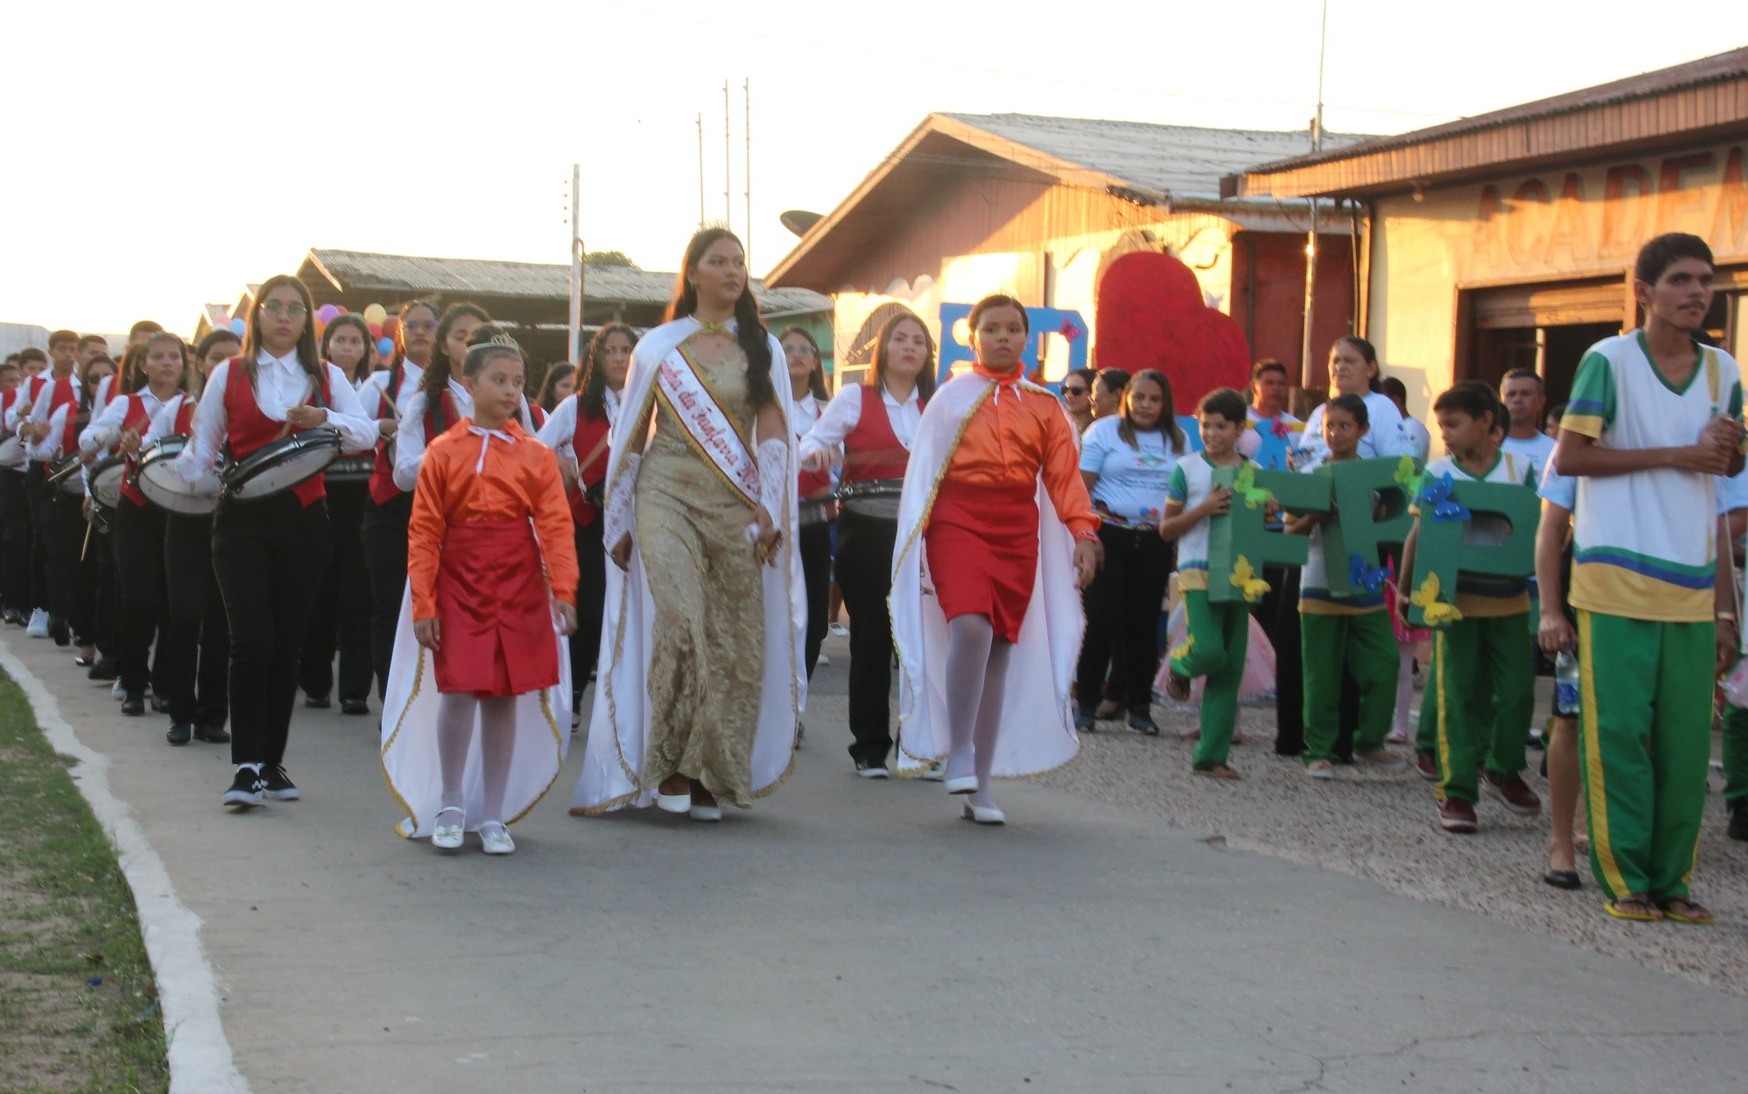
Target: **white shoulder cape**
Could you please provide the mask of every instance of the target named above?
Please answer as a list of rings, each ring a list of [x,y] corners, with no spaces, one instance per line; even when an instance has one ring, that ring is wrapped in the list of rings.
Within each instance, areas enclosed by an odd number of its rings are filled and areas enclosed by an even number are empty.
[[[950,380],[933,395],[923,413],[911,451],[901,499],[889,605],[899,660],[900,729],[898,766],[900,774],[913,773],[946,757],[950,745],[945,692],[953,683],[945,678],[948,627],[929,578],[923,537],[938,485],[955,451],[966,421],[995,387],[992,381],[968,372]],[[1073,727],[1069,696],[1085,624],[1081,596],[1074,582],[1072,534],[1059,518],[1040,478],[1037,489],[1038,529],[991,530],[993,534],[1038,535],[1040,548],[1030,605],[1009,662],[993,775],[1016,777],[1044,773],[1070,762],[1078,752],[1078,736]]]
[[[625,572],[608,560],[597,683],[581,775],[573,797],[571,812],[596,815],[628,806],[646,807],[654,796],[639,787],[651,716],[647,687],[654,605],[634,528],[632,557]],[[770,794],[792,769],[797,726],[805,704],[807,684],[802,656],[806,622],[805,586],[798,550],[795,475],[781,514],[773,514],[783,532],[778,563],[762,567],[765,634],[764,669],[759,718],[750,759],[753,796]],[[623,469],[623,456],[631,447],[641,451],[653,423],[656,365],[701,327],[689,316],[647,331],[635,348],[611,434],[606,494]],[[770,336],[772,382],[785,422],[790,468],[799,467],[786,393],[789,383],[782,346]]]

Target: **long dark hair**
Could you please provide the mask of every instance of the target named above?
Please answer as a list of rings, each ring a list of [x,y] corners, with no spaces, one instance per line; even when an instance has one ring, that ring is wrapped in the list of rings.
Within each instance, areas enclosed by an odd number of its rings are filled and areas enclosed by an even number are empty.
[[[607,387],[604,361],[609,338],[616,334],[625,336],[635,348],[638,338],[632,327],[622,323],[609,323],[600,328],[590,343],[582,370],[583,374],[576,387],[579,414],[590,420],[600,419],[605,413],[605,394]]]
[[[926,404],[936,390],[936,345],[928,327],[913,313],[907,310],[893,312],[883,325],[876,339],[873,361],[868,382],[884,392],[890,340],[898,325],[907,322],[915,323],[923,332],[927,349],[925,359],[916,380],[919,405]]]
[[[423,309],[429,311],[434,319],[438,319],[438,311],[435,304],[427,300],[413,299],[403,304],[397,312],[397,322],[395,340],[395,349],[391,367],[400,366],[405,360],[405,334],[407,319],[414,310]],[[433,353],[438,348],[434,344]]]
[[[1125,388],[1122,401],[1122,413],[1117,430],[1120,438],[1133,449],[1139,450],[1135,426],[1130,405],[1137,381],[1148,380],[1158,385],[1162,391],[1163,399],[1159,424],[1156,428],[1167,433],[1172,451],[1181,454],[1186,447],[1186,436],[1176,419],[1172,390],[1167,378],[1160,370],[1144,369],[1133,374]]]
[[[178,335],[160,330],[127,351],[113,383],[114,389],[119,395],[129,395],[149,385],[145,370],[146,359],[152,346],[164,342],[176,344],[181,359],[182,371],[178,379],[178,390],[192,393],[195,389],[195,375],[188,346]]]
[[[439,318],[431,360],[421,379],[420,390],[425,398],[426,439],[428,443],[452,423],[440,421],[441,401],[457,363],[451,360],[446,349],[447,336],[461,318],[472,316],[484,324],[492,322],[489,315],[481,306],[463,301],[447,307]]]
[[[818,344],[810,332],[799,326],[792,325],[781,332],[778,336],[779,343],[793,335],[798,336],[807,343],[813,353],[814,363],[808,377],[808,386],[810,394],[819,400],[826,400],[830,397],[825,383],[822,357]]]
[[[373,341],[368,325],[360,315],[349,313],[336,316],[325,325],[320,344],[322,357],[331,363],[330,344],[335,333],[341,328],[350,327],[356,330],[365,345],[365,354],[353,367],[347,378],[355,385],[360,379],[359,371],[368,369],[370,346]]]
[[[746,379],[748,404],[756,409],[776,403],[776,393],[769,374],[772,362],[768,332],[760,316],[757,301],[752,291],[750,273],[734,306],[734,317],[737,323],[736,338],[747,360]],[[675,294],[668,307],[666,317],[668,321],[693,315],[697,309],[697,291],[690,278],[711,246],[723,239],[731,240],[745,252],[741,241],[728,228],[705,228],[694,234],[687,247],[677,280]]]
[[[542,382],[536,398],[537,404],[549,414],[555,409],[555,393],[558,383],[577,372],[576,366],[569,362],[559,362],[549,368]]]
[[[320,393],[323,372],[314,329],[315,319],[313,300],[307,287],[294,276],[281,274],[270,277],[261,284],[250,305],[240,356],[243,367],[253,386],[257,356],[262,348],[259,332],[259,321],[264,302],[273,291],[284,286],[295,290],[304,308],[303,325],[296,346],[296,354],[300,364],[316,384]]]

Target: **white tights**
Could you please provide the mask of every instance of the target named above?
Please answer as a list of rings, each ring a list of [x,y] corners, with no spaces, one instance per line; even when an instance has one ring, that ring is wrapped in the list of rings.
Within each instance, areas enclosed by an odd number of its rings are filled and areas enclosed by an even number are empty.
[[[445,693],[440,696],[437,723],[438,749],[442,780],[442,804],[445,809],[465,809],[464,777],[473,740],[474,717],[476,708],[479,716],[484,816],[478,819],[480,823],[502,823],[507,785],[515,739],[515,697],[479,698],[467,693]]]
[[[974,772],[978,778],[978,790],[970,797],[973,804],[985,807],[994,806],[991,784],[996,742],[1001,720],[1005,680],[1012,644],[996,637],[987,615],[960,615],[948,622],[948,647],[945,666],[950,745],[945,774],[950,779]]]

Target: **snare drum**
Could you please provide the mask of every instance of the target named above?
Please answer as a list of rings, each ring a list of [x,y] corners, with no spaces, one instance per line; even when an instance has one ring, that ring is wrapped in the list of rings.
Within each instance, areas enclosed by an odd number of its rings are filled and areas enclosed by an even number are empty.
[[[897,520],[904,479],[879,479],[875,480],[854,480],[843,482],[836,494],[843,510],[856,515],[891,520]]]
[[[800,526],[805,527],[834,522],[839,514],[839,502],[829,497],[814,499],[804,499],[799,502],[797,510],[797,521]]]
[[[26,461],[27,457],[23,444],[15,433],[5,435],[4,440],[0,440],[0,467],[20,468]]]
[[[176,472],[174,464],[189,440],[187,435],[175,434],[162,437],[143,454],[135,480],[138,488],[150,502],[170,512],[185,515],[208,515],[212,513],[223,486],[216,473],[209,470],[195,483],[186,482]]]
[[[367,483],[374,470],[375,461],[374,452],[361,455],[343,456],[333,461],[325,470],[327,481],[338,483],[346,482],[357,483]]]
[[[61,493],[71,496],[82,497],[86,493],[84,480],[80,476],[81,461],[79,455],[69,455],[55,462],[51,467],[46,479],[47,483],[57,488]]]
[[[290,434],[261,448],[225,469],[220,475],[227,497],[240,501],[258,500],[287,490],[322,472],[339,457],[341,445],[340,433],[332,428],[320,427]]]
[[[118,455],[108,457],[93,464],[89,470],[88,479],[89,492],[93,499],[101,505],[112,507],[118,504],[122,497],[122,485],[127,473],[127,464],[124,457]]]

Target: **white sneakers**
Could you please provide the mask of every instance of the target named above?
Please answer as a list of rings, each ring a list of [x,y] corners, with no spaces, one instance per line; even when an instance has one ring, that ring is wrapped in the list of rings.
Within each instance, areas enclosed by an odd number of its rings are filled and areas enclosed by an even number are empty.
[[[45,609],[37,608],[32,611],[26,629],[27,636],[31,638],[49,638],[49,616]]]

